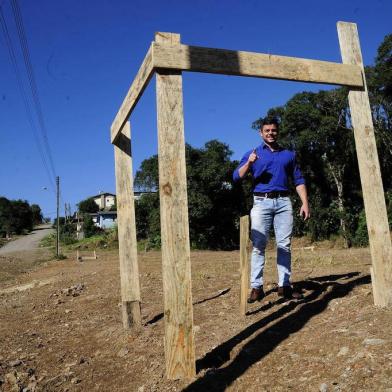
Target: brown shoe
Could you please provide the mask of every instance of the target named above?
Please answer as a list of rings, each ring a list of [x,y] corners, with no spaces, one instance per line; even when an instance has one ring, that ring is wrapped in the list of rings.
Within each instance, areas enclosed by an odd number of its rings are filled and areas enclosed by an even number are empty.
[[[296,291],[290,286],[284,286],[282,287],[278,287],[278,296],[283,297],[284,300],[298,300],[303,298],[303,296],[300,292]]]
[[[253,303],[253,302],[262,300],[265,296],[265,294],[262,287],[258,288],[252,288],[249,298],[247,300],[248,303]]]

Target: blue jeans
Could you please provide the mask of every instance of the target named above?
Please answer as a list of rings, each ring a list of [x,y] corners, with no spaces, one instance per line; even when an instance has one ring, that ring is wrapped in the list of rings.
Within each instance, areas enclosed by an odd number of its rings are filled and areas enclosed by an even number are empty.
[[[278,286],[290,286],[291,266],[291,240],[293,225],[293,214],[291,201],[289,197],[269,198],[254,196],[254,203],[251,212],[251,236],[253,247],[251,262],[251,288],[260,288],[263,284],[263,273],[265,262],[265,250],[271,225],[273,224],[276,239],[277,251]]]

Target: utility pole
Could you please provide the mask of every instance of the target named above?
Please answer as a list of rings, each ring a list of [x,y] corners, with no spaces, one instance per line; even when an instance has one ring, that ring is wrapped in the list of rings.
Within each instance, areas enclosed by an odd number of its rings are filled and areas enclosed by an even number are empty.
[[[56,193],[57,199],[57,229],[56,246],[56,256],[59,257],[59,240],[60,234],[59,215],[59,176],[57,176],[56,179],[56,187],[57,195]]]

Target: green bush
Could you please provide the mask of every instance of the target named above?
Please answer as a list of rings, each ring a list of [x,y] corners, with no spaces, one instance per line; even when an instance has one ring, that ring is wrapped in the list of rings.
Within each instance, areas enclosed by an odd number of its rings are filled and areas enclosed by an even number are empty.
[[[357,228],[355,232],[355,237],[354,235],[353,241],[354,245],[359,246],[367,246],[369,243],[367,227],[365,211],[363,210],[362,210],[359,216]]]
[[[91,237],[103,231],[101,229],[95,225],[91,216],[86,214],[85,214],[83,222],[83,226],[84,236],[87,238]]]

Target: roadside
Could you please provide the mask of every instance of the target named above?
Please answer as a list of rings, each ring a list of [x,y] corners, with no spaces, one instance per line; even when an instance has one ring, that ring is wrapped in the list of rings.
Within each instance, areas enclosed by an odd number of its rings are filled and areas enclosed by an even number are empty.
[[[4,282],[10,280],[17,280],[22,275],[35,268],[43,262],[47,261],[53,258],[53,254],[50,248],[44,247],[40,247],[40,243],[43,238],[54,231],[50,225],[40,225],[27,235],[14,240],[8,243],[0,249],[0,282]]]
[[[12,241],[3,246],[0,250],[0,255],[4,255],[16,252],[20,252],[29,251],[33,250],[39,247],[40,241],[46,236],[54,231],[54,230],[50,224],[41,225],[36,227],[32,232],[26,235]]]

